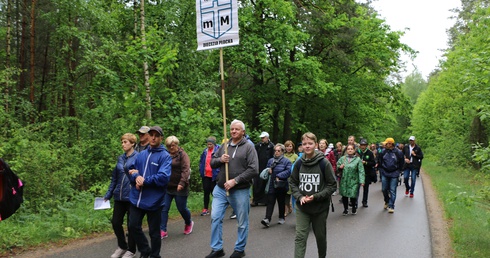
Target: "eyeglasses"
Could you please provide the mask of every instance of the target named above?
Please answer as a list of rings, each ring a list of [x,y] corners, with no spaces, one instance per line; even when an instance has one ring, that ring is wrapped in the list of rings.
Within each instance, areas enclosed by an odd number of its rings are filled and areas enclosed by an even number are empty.
[[[275,150],[275,152],[282,152],[282,150]]]

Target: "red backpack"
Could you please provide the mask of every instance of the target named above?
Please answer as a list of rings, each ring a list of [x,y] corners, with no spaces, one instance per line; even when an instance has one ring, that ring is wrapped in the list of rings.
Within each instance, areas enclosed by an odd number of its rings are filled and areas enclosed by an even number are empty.
[[[11,170],[9,166],[4,160],[0,158],[0,221],[6,219],[15,213],[23,202],[23,184],[16,174]]]

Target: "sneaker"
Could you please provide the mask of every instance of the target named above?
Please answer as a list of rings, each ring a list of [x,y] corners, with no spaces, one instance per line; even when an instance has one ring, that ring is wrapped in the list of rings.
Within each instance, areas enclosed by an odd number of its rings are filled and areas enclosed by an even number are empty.
[[[185,225],[184,232],[185,235],[187,235],[191,234],[193,230],[194,223],[192,220],[190,225]]]
[[[232,258],[241,258],[245,256],[245,252],[244,251],[240,252],[235,250],[231,256],[229,257]]]
[[[161,239],[163,239],[168,237],[168,233],[166,231],[160,230]]]
[[[118,258],[125,254],[126,250],[125,250],[121,248],[119,246],[111,256],[111,258]]]
[[[388,208],[388,212],[390,213],[394,213],[394,208]]]
[[[348,215],[348,210],[344,210],[342,214],[344,216]]]
[[[285,223],[285,219],[284,218],[280,218],[278,221],[278,224],[282,224],[281,225]]]
[[[406,190],[405,192],[405,196],[408,197],[409,195],[409,190]]]
[[[362,206],[362,207],[367,208],[368,206],[368,204],[367,203],[363,203]]]
[[[270,226],[270,222],[269,219],[265,218],[261,221],[261,225],[262,224],[266,227],[268,228]]]
[[[203,209],[200,215],[203,216],[209,215],[210,214],[208,209]]]
[[[226,254],[225,253],[222,248],[221,250],[215,251],[212,250],[210,254],[205,257],[206,258],[215,258],[222,257]]]
[[[233,212],[230,216],[230,219],[236,219],[237,215],[234,213]]]
[[[412,198],[414,198],[414,194],[412,192],[409,197]]]
[[[331,195],[334,196],[338,195],[337,194],[337,192],[335,192]]]
[[[126,251],[122,257],[123,258],[134,258],[135,254],[130,251]]]
[[[356,215],[357,213],[357,209],[358,208],[354,207],[352,209],[352,215]]]
[[[388,209],[388,203],[385,203],[384,205],[384,209]]]

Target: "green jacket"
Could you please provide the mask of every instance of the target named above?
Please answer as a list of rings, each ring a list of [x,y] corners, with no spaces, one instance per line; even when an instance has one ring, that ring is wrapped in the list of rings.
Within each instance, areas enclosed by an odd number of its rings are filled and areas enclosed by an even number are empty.
[[[298,209],[299,209],[303,212],[310,214],[314,214],[323,212],[329,209],[331,199],[331,195],[336,191],[336,181],[333,174],[333,167],[327,159],[326,162],[325,171],[322,173],[319,163],[322,159],[325,159],[324,154],[320,152],[315,152],[313,159],[306,159],[306,154],[301,157],[302,166],[295,166],[290,177],[289,182],[292,194],[296,199]],[[300,205],[301,197],[313,195],[314,197],[313,202]]]
[[[365,173],[361,158],[355,156],[349,161],[348,156],[342,156],[337,163],[337,169],[344,163],[344,167],[342,173],[342,177],[340,181],[339,191],[341,196],[352,198],[357,198],[359,186],[359,184],[364,184],[365,180]]]

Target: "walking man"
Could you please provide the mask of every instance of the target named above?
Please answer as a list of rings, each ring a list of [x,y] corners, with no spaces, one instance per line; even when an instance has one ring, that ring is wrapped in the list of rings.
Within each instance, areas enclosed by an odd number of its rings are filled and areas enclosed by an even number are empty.
[[[237,232],[237,239],[235,243],[234,251],[230,258],[240,258],[245,256],[245,247],[248,239],[249,223],[249,213],[250,209],[249,196],[250,187],[252,183],[252,179],[258,175],[258,161],[257,154],[253,146],[249,143],[245,137],[245,126],[243,122],[239,120],[232,120],[230,127],[231,140],[221,146],[213,155],[211,162],[211,168],[220,168],[217,178],[217,184],[213,191],[213,197],[211,213],[211,241],[210,239],[211,253],[205,257],[210,258],[223,257],[224,255],[222,234],[223,230],[223,219],[227,208],[230,204],[236,214],[238,227]],[[228,180],[226,177],[226,163],[228,163]],[[224,154],[226,149],[228,154]]]
[[[312,228],[316,239],[319,258],[325,258],[327,253],[327,234],[326,230],[327,222],[331,200],[331,196],[336,190],[336,181],[334,177],[332,166],[329,161],[325,158],[323,153],[315,150],[317,139],[313,133],[309,132],[302,135],[302,143],[304,155],[296,162],[289,180],[292,193],[296,200],[296,228],[294,258],[304,258],[306,250],[306,246],[310,228]]]
[[[163,134],[162,129],[158,126],[152,126],[148,132],[150,139],[150,147],[137,155],[134,165],[131,165],[129,171],[131,184],[130,197],[131,206],[130,209],[130,215],[129,230],[134,239],[143,258],[160,258],[161,241],[160,234],[161,215],[164,198],[166,191],[166,187],[170,177],[172,159],[168,152],[161,143],[163,138]],[[142,229],[142,220],[146,214],[151,242],[151,247]]]
[[[387,138],[385,141],[385,148],[382,153],[379,154],[378,159],[378,168],[380,172],[382,180],[382,190],[385,204],[383,208],[388,209],[388,213],[394,213],[395,206],[396,194],[398,183],[398,179],[405,163],[403,153],[397,148],[395,148],[395,142],[393,138]]]
[[[369,184],[377,182],[377,177],[374,166],[376,165],[376,160],[373,153],[368,147],[368,143],[366,139],[361,139],[360,142],[359,148],[356,153],[361,158],[365,173],[365,179],[363,189],[362,206],[366,208],[368,207]]]
[[[274,144],[270,141],[268,132],[262,132],[260,136],[261,140],[258,144],[255,145],[255,149],[257,153],[259,165],[258,170],[260,172],[264,170],[267,166],[268,161],[274,156]],[[267,197],[265,193],[265,189],[267,184],[266,180],[261,179],[258,174],[253,181],[253,197],[252,206],[263,205],[267,205]]]
[[[423,153],[421,149],[415,142],[415,136],[409,136],[409,145],[404,146],[403,153],[405,158],[404,181],[405,186],[406,190],[405,192],[405,196],[410,196],[410,198],[414,198],[414,193],[416,181],[417,176],[419,175],[419,171],[421,166],[421,164],[423,157]],[[409,179],[410,178],[411,182],[409,185]]]
[[[136,135],[137,133],[139,137],[139,142],[136,144],[135,149],[137,152],[141,152],[146,149],[150,146],[149,144],[150,138],[148,133],[150,129],[151,128],[147,126],[143,126],[138,130],[136,131]]]

